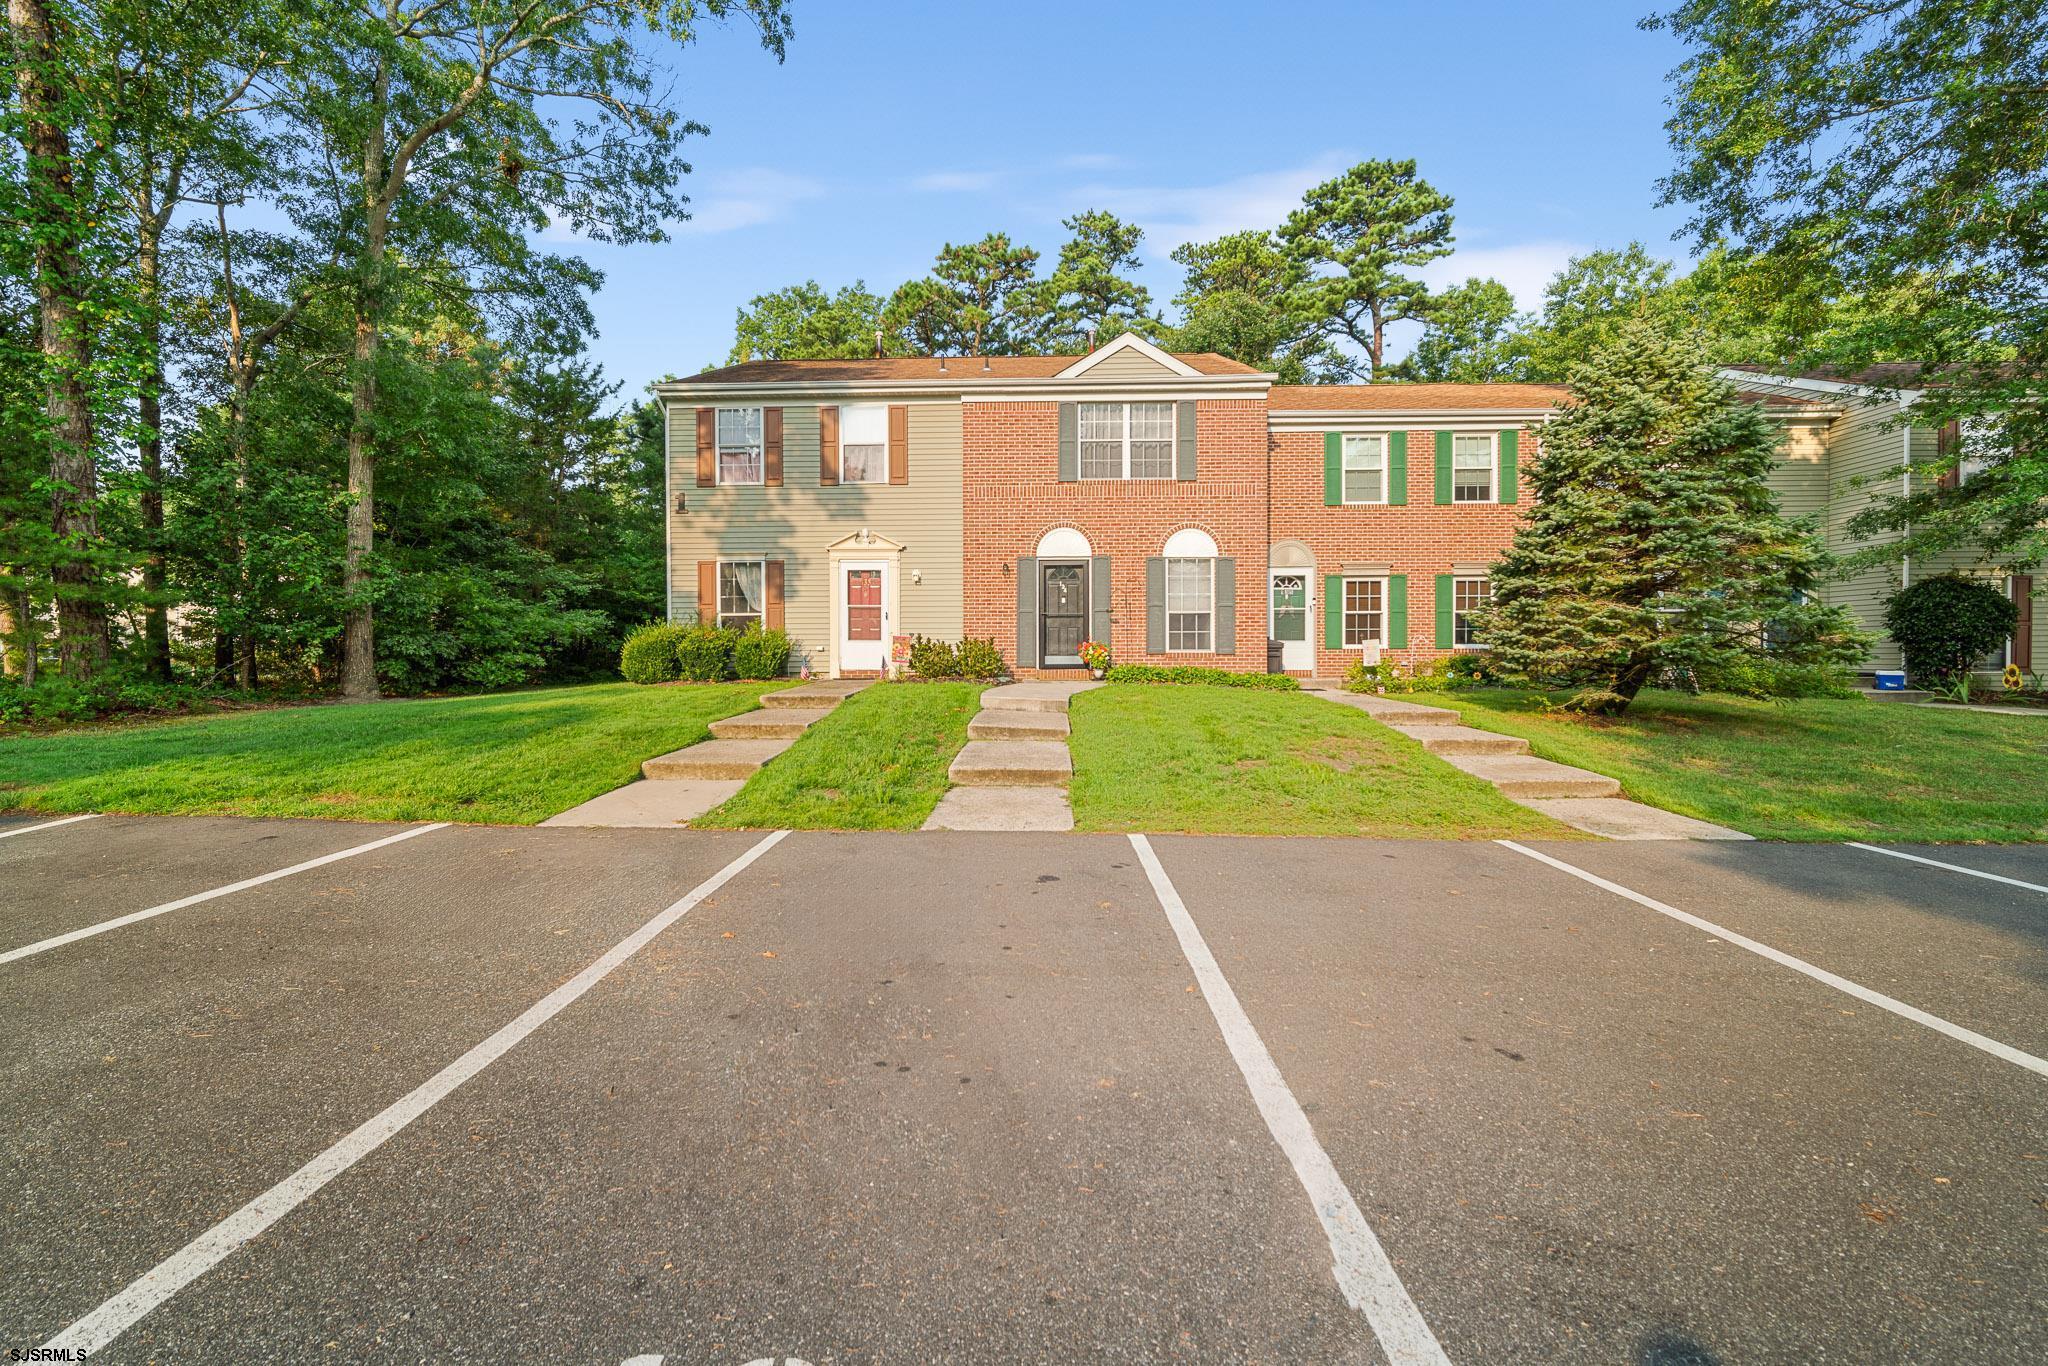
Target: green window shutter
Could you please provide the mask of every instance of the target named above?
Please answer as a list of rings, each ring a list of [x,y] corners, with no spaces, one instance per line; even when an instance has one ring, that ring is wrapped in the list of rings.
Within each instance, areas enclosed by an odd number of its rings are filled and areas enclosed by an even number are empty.
[[[1324,498],[1326,506],[1337,506],[1342,504],[1342,434],[1338,432],[1325,432],[1324,437],[1324,477],[1325,481]]]
[[[1191,400],[1177,403],[1176,480],[1191,481],[1197,479],[1197,411],[1195,402]]]
[[[1073,482],[1079,479],[1078,434],[1078,406],[1070,401],[1058,404],[1058,479],[1063,482]]]
[[[1518,431],[1509,430],[1501,433],[1499,439],[1499,480],[1498,501],[1505,504],[1515,504],[1518,499]]]
[[[1214,562],[1214,610],[1212,640],[1214,652],[1221,655],[1234,655],[1236,651],[1235,628],[1236,604],[1236,562],[1234,557],[1217,557]]]
[[[1089,591],[1091,640],[1106,644],[1111,641],[1112,626],[1111,607],[1111,561],[1109,556],[1092,556],[1091,561]]]
[[[1386,582],[1386,644],[1388,648],[1403,649],[1408,647],[1408,610],[1407,577],[1403,575],[1390,575]]]
[[[1405,506],[1408,501],[1408,473],[1407,446],[1408,432],[1396,431],[1389,434],[1387,463],[1388,495],[1387,501],[1390,505]]]
[[[1038,606],[1037,599],[1038,577],[1036,557],[1024,556],[1017,559],[1017,635],[1016,668],[1036,667],[1038,663]]]
[[[1148,557],[1146,561],[1146,651],[1152,654],[1164,653],[1165,648],[1165,561],[1163,557]]]
[[[1438,430],[1435,434],[1435,502],[1439,505],[1450,505],[1453,500],[1453,432]]]
[[[1435,629],[1434,643],[1437,649],[1450,649],[1454,642],[1454,575],[1438,573],[1435,577]]]
[[[1344,581],[1341,575],[1326,575],[1323,580],[1323,591],[1325,615],[1325,647],[1334,650],[1343,648],[1343,603]]]

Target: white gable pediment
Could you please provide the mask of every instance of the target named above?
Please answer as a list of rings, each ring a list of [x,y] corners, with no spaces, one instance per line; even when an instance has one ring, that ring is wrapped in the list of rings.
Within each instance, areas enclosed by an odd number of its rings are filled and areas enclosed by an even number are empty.
[[[855,551],[885,554],[902,552],[904,546],[867,528],[863,528],[827,545],[827,551]]]
[[[1166,374],[1186,378],[1200,377],[1201,372],[1133,333],[1126,332],[1059,372],[1057,378],[1068,379],[1081,377],[1114,357],[1139,358],[1150,362]]]

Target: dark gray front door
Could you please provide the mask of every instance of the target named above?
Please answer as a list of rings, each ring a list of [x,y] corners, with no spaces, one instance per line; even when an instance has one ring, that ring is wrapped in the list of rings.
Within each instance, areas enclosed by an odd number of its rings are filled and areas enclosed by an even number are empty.
[[[1046,667],[1077,666],[1081,663],[1079,652],[1088,628],[1087,570],[1084,564],[1043,564],[1041,568],[1041,661]]]

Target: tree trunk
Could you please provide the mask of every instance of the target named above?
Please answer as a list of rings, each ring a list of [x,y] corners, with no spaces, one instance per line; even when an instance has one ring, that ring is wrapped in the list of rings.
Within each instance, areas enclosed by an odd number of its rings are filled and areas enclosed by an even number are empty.
[[[371,436],[377,398],[374,368],[382,319],[385,266],[384,258],[390,200],[385,159],[386,120],[389,100],[389,72],[381,64],[372,87],[373,117],[364,145],[363,180],[366,214],[364,244],[358,260],[351,417],[348,439],[348,488],[351,498],[347,515],[343,589],[345,604],[341,692],[346,700],[373,700],[378,696],[368,562],[374,548],[374,482],[376,454]]]
[[[216,629],[214,645],[214,657],[215,673],[218,678],[231,674],[236,657],[235,640],[232,634],[226,631]]]
[[[1656,663],[1654,655],[1645,652],[1633,654],[1615,681],[1612,700],[1605,702],[1596,709],[1597,715],[1616,716],[1625,712],[1640,691],[1648,682],[1655,671]]]
[[[138,447],[142,486],[140,502],[144,548],[143,585],[148,599],[145,604],[144,665],[147,674],[167,683],[172,676],[166,591],[167,578],[164,537],[162,398],[165,378],[161,354],[163,344],[159,274],[160,226],[152,204],[146,204],[139,218],[141,232],[137,255],[138,279],[146,360],[138,394],[138,415],[142,427]]]
[[[23,647],[26,632],[22,629],[27,610],[17,607],[17,576],[11,573],[0,576],[0,676],[19,677],[23,672]]]
[[[45,0],[7,0],[8,21],[17,54],[17,94],[27,156],[28,208],[49,424],[52,524],[61,546],[52,574],[56,594],[60,670],[78,680],[88,679],[107,664],[109,624],[95,553],[101,546],[96,516],[97,481],[91,407],[87,387],[90,357],[81,305],[86,290],[78,243],[84,215],[76,202],[75,168],[55,77],[60,59],[53,24]]]

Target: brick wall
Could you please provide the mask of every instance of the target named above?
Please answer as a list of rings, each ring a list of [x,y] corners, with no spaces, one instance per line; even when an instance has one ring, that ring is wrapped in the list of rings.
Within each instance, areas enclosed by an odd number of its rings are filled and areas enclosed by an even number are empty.
[[[1348,563],[1385,565],[1394,573],[1408,576],[1408,648],[1383,654],[1389,660],[1429,659],[1450,651],[1450,641],[1435,641],[1434,579],[1461,564],[1491,564],[1507,550],[1517,521],[1533,500],[1526,474],[1538,453],[1536,430],[1524,430],[1519,439],[1520,503],[1435,504],[1434,431],[1422,428],[1408,433],[1408,504],[1324,506],[1324,443],[1320,432],[1282,432],[1273,435],[1273,540],[1298,539],[1310,547],[1316,559],[1315,606],[1311,628],[1318,676],[1340,677],[1360,651],[1325,649],[1323,579]]]
[[[1062,483],[1058,478],[1058,415],[1056,402],[990,402],[965,404],[963,430],[964,486],[965,634],[992,638],[1014,665],[1017,639],[1016,559],[1034,554],[1042,535],[1058,527],[1071,527],[1086,537],[1094,554],[1111,556],[1112,651],[1117,661],[1199,665],[1260,673],[1265,669],[1265,614],[1267,419],[1263,400],[1200,400],[1197,405],[1197,478],[1193,480],[1085,480]],[[1146,652],[1145,559],[1160,555],[1168,537],[1182,528],[1199,528],[1214,538],[1220,554],[1237,560],[1236,650],[1232,655]]]

